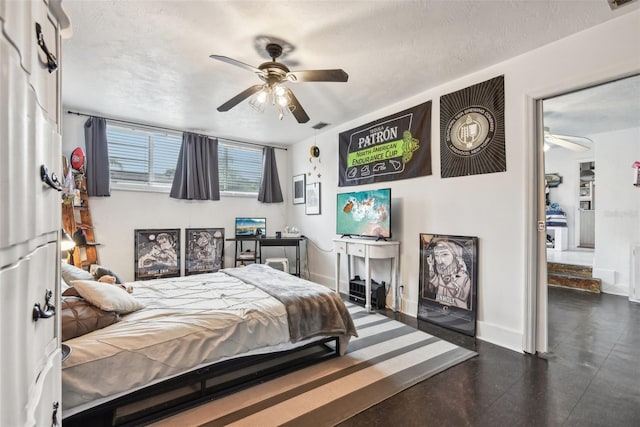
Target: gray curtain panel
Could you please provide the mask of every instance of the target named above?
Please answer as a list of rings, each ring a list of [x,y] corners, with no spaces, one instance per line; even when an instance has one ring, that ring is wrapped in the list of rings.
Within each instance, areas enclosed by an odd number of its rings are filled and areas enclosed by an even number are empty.
[[[283,198],[280,185],[275,157],[275,149],[272,147],[263,147],[263,154],[262,162],[263,168],[262,177],[258,197],[258,201],[265,203],[276,203],[283,202]]]
[[[184,133],[182,145],[170,194],[171,198],[194,200],[220,200],[218,165],[218,140],[207,136],[188,133]]]
[[[108,147],[106,131],[106,119],[97,117],[90,117],[84,124],[86,159],[86,174],[87,194],[90,196],[110,196],[110,177]]]

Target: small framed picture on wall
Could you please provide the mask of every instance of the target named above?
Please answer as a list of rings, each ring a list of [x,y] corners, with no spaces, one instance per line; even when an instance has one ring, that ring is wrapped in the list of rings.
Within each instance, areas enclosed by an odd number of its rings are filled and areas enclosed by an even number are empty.
[[[308,215],[319,215],[321,212],[321,199],[320,182],[309,184],[306,185],[306,196],[305,213]]]
[[[305,204],[305,174],[301,174],[293,177],[293,204]]]

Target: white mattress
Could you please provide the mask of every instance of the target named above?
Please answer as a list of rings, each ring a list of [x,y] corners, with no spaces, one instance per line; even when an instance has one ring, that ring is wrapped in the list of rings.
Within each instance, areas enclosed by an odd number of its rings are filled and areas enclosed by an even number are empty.
[[[122,316],[121,322],[66,342],[71,348],[71,356],[62,364],[63,402],[63,416],[66,417],[129,392],[207,364],[268,347],[284,348],[288,346],[289,336],[286,311],[280,302],[263,291],[220,272],[184,277],[132,282],[134,296],[145,304],[147,308]]]

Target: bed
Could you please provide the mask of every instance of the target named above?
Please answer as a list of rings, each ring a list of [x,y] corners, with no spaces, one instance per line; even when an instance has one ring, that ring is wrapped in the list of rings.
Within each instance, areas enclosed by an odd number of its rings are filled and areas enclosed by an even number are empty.
[[[63,418],[66,425],[80,425],[90,419],[94,426],[101,417],[107,425],[134,424],[185,408],[196,403],[310,363],[343,354],[351,336],[357,336],[352,320],[340,296],[326,287],[260,264],[253,264],[246,267],[225,269],[212,273],[173,278],[131,282],[123,286],[132,289],[131,295],[116,285],[96,282],[95,277],[71,280],[63,274],[63,280],[72,288],[63,293],[69,299],[81,300],[92,308],[111,315],[106,322],[112,322],[115,313],[117,321],[105,326],[63,341],[71,350],[69,357],[62,363]],[[63,301],[63,307],[69,307],[69,301]]]

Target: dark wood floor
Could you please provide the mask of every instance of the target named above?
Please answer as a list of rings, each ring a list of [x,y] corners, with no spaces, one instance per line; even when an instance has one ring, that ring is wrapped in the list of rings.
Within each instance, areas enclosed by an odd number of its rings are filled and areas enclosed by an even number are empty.
[[[445,330],[408,316],[387,314],[413,326],[477,352],[477,357],[449,369],[394,396],[342,423],[340,427],[363,426],[499,426],[640,426],[640,304],[630,302],[625,297],[549,287],[549,353],[541,356],[525,355]]]

